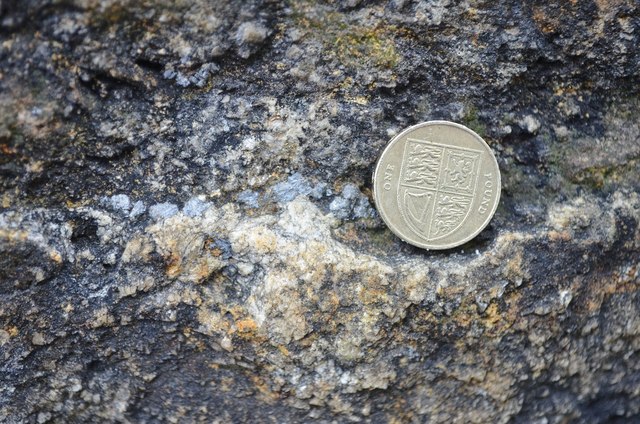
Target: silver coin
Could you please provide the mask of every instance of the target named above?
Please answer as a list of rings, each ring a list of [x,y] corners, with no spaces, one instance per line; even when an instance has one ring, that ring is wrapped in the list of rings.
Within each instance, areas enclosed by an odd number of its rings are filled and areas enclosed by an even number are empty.
[[[497,162],[489,146],[479,135],[462,125],[445,121],[430,121],[410,127],[393,138],[386,147],[378,161],[373,176],[373,191],[376,207],[387,226],[401,239],[413,245],[426,249],[446,249],[458,246],[474,238],[487,226],[494,214],[499,202],[501,187],[501,178]]]

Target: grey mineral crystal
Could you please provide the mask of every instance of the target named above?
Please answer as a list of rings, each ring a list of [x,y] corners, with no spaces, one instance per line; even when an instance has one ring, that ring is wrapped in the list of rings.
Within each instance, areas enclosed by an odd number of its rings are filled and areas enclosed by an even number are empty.
[[[634,0],[456,2],[445,0],[300,1],[14,0],[0,2],[0,423],[344,423],[606,423],[640,421],[640,4]],[[486,140],[497,157],[503,184],[500,204],[490,225],[476,239],[450,251],[428,252],[406,245],[387,229],[373,207],[371,174],[387,141],[410,125],[429,120],[449,120],[465,124]]]

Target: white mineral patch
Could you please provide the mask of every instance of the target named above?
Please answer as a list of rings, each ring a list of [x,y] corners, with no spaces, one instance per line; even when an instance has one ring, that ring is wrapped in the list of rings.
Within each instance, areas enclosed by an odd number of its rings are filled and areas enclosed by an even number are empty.
[[[154,205],[150,207],[149,212],[150,216],[155,220],[164,219],[168,218],[174,215],[179,211],[178,207],[174,204],[170,203],[160,203]]]

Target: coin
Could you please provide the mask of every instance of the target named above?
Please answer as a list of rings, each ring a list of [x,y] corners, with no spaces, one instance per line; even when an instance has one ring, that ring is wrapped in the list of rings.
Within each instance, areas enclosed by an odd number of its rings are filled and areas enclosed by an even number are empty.
[[[479,135],[462,125],[445,121],[429,121],[410,127],[393,138],[386,147],[378,161],[373,176],[373,191],[376,207],[387,226],[401,239],[413,245],[426,249],[446,249],[458,246],[477,236],[487,225],[493,216],[499,202],[501,186],[501,178],[497,162],[489,146]]]

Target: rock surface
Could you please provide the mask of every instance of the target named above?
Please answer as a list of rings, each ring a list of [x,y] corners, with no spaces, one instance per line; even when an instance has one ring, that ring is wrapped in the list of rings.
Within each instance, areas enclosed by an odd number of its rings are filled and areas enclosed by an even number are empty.
[[[640,7],[636,0],[540,1],[318,1],[4,0],[0,10],[0,422],[447,422],[628,422],[640,420]],[[386,229],[372,206],[370,178],[376,158],[392,135],[412,124],[433,118],[462,122],[482,135],[495,151],[503,176],[502,200],[492,224],[471,243],[449,252],[426,252],[403,244]]]

